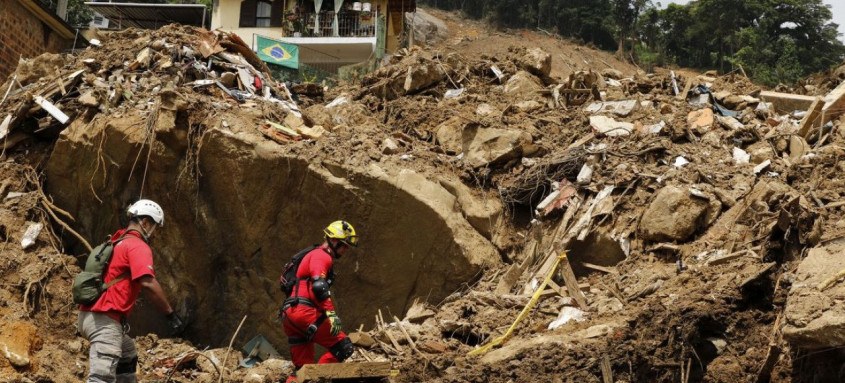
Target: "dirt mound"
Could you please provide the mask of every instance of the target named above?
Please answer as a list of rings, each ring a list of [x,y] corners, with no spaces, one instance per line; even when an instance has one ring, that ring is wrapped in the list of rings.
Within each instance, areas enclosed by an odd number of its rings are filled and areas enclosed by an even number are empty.
[[[0,341],[12,344],[0,370],[47,382],[54,369],[65,368],[55,381],[68,381],[84,374],[83,345],[72,334],[73,309],[65,286],[76,269],[76,260],[61,253],[84,253],[79,236],[93,242],[118,226],[123,207],[141,195],[160,200],[170,218],[155,243],[162,283],[187,310],[193,322],[185,340],[143,336],[141,362],[144,378],[212,382],[220,372],[233,381],[269,381],[290,372],[285,360],[271,359],[252,369],[237,369],[224,348],[245,315],[236,345],[263,333],[279,351],[286,351],[273,313],[281,299],[274,281],[284,261],[299,248],[313,242],[322,225],[342,215],[363,232],[360,255],[339,260],[337,294],[341,315],[361,350],[353,360],[390,360],[401,372],[397,381],[487,382],[575,380],[582,381],[736,381],[835,381],[841,361],[836,351],[804,352],[814,347],[840,347],[835,338],[783,337],[780,329],[838,315],[839,305],[790,304],[820,282],[807,274],[823,265],[802,263],[807,252],[820,253],[845,234],[842,208],[843,136],[837,98],[804,113],[778,113],[797,102],[789,95],[764,93],[739,74],[718,77],[678,71],[643,74],[602,54],[528,31],[511,37],[470,24],[461,26],[449,15],[445,21],[458,40],[449,48],[403,50],[360,82],[331,89],[323,97],[304,86],[290,90],[272,80],[243,44],[229,35],[171,26],[153,32],[127,31],[104,37],[102,47],[92,47],[12,91],[0,108],[8,134],[5,146],[16,162],[6,162],[2,233],[13,252],[4,254],[2,319]],[[134,334],[156,333],[164,323],[143,303],[132,320]],[[27,250],[19,249],[26,231],[38,222],[44,227]],[[829,288],[819,302],[837,294],[838,275],[831,271]],[[35,327],[48,330],[22,339],[13,335]],[[481,348],[511,329],[496,348]]]

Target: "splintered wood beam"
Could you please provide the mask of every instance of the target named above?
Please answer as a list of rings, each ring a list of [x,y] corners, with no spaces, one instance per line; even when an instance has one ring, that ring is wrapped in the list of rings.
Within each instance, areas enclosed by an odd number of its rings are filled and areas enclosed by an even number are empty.
[[[306,364],[297,371],[297,380],[301,382],[315,382],[323,380],[367,378],[384,378],[390,376],[391,372],[391,362],[357,362],[354,363]]]
[[[573,270],[572,269],[567,256],[564,256],[560,263],[559,268],[562,273],[567,290],[569,294],[576,302],[581,310],[586,311],[590,310],[585,297],[579,286]]]

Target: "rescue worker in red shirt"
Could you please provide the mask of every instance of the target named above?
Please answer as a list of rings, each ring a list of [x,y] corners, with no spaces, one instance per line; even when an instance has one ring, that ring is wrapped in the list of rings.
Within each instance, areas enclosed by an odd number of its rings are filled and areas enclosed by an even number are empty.
[[[147,242],[158,227],[164,225],[164,214],[160,206],[151,200],[141,199],[127,208],[130,219],[129,227],[119,230],[111,236],[111,241],[115,243],[112,258],[105,273],[104,282],[108,287],[94,304],[89,306],[80,306],[78,321],[78,332],[90,342],[88,383],[137,383],[136,372],[138,359],[134,340],[127,335],[128,327],[126,321],[142,289],[147,291],[149,298],[159,311],[167,315],[169,325],[176,333],[184,329],[185,323],[174,311],[155,277],[152,252]]]
[[[288,338],[292,360],[295,367],[294,373],[288,378],[287,382],[296,382],[296,370],[307,364],[313,364],[315,355],[314,344],[318,344],[329,351],[319,358],[318,363],[339,363],[350,357],[354,351],[354,346],[341,327],[341,321],[336,313],[330,290],[334,278],[333,267],[333,260],[342,256],[359,242],[354,228],[347,221],[334,221],[324,229],[325,241],[319,246],[308,252],[302,260],[296,273],[297,282],[290,297],[283,302],[282,311],[283,328]]]

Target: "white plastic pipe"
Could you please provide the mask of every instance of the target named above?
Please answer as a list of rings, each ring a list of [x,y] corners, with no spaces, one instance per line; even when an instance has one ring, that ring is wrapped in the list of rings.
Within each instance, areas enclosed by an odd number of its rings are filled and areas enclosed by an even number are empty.
[[[50,102],[40,96],[36,96],[34,100],[41,107],[52,116],[58,120],[61,124],[65,124],[69,121],[69,117],[54,105]]]

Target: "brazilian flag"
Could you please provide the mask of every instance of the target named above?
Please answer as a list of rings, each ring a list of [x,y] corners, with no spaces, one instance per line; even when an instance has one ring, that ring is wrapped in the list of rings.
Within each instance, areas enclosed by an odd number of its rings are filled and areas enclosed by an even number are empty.
[[[256,36],[256,52],[259,58],[263,61],[295,69],[299,68],[299,50],[297,45],[291,44],[260,36]]]

